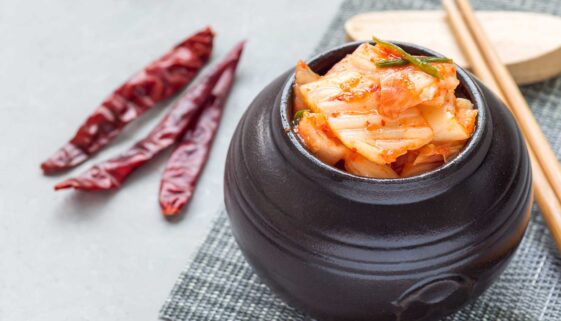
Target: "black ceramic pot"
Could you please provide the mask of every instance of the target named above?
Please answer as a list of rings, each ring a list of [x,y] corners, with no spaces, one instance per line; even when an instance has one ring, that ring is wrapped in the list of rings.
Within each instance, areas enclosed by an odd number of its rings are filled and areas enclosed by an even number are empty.
[[[459,87],[456,94],[470,99],[479,111],[474,135],[458,157],[438,169],[415,177],[395,179],[373,179],[355,176],[322,163],[306,150],[299,139],[291,130],[292,90],[294,76],[290,71],[282,75],[264,89],[251,104],[234,134],[227,158],[225,180],[225,201],[234,235],[246,259],[265,283],[284,300],[319,320],[435,320],[455,311],[481,294],[503,271],[521,240],[529,219],[531,203],[531,172],[525,145],[512,116],[498,99],[470,74],[458,67]],[[310,67],[321,75],[360,44],[352,43],[328,51],[309,61]],[[412,54],[439,55],[431,51],[414,45],[399,44]]]

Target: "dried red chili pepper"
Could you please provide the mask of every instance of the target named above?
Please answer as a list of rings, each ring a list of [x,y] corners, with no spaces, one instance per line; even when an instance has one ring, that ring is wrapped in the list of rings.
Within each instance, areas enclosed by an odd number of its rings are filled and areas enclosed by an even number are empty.
[[[147,137],[138,142],[125,153],[94,166],[78,177],[69,179],[56,185],[55,190],[70,188],[93,191],[119,188],[128,175],[151,159],[161,151],[173,144],[179,139],[194,117],[210,96],[214,87],[225,71],[238,63],[244,44],[240,43],[210,72],[205,75],[199,82],[188,89],[185,95],[179,99],[161,122],[149,133]]]
[[[185,133],[181,141],[174,151],[169,160],[162,176],[159,199],[163,214],[167,216],[177,215],[181,210],[190,200],[201,172],[207,160],[214,137],[220,122],[225,102],[232,86],[235,74],[236,66],[233,66],[224,72],[214,89],[211,96],[207,101],[196,123],[189,127]]]
[[[105,99],[80,127],[73,138],[41,165],[43,172],[49,174],[71,168],[83,162],[106,145],[121,132],[126,125],[137,118],[157,103],[171,96],[177,92],[193,79],[210,57],[214,35],[211,29],[207,28],[191,36],[177,45],[167,53],[146,67],[127,81]]]

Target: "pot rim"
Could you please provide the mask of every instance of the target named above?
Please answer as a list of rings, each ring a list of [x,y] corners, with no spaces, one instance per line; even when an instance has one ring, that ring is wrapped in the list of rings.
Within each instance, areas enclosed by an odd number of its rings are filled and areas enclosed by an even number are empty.
[[[467,97],[478,111],[474,132],[464,147],[456,157],[435,169],[415,176],[399,178],[373,178],[355,175],[327,164],[318,159],[306,148],[298,135],[294,132],[292,120],[293,94],[293,88],[295,80],[295,72],[291,73],[281,91],[279,109],[282,129],[293,145],[313,166],[335,179],[369,184],[392,185],[408,184],[423,185],[440,177],[448,176],[466,164],[480,146],[484,145],[486,126],[490,120],[489,113],[482,91],[467,71],[456,64],[457,76],[460,82],[457,88],[463,88]],[[315,71],[324,60],[329,58],[335,53],[342,51],[347,51],[351,52],[365,41],[357,41],[338,46],[317,55],[306,61],[310,68]],[[409,43],[390,41],[405,50],[437,57],[444,57],[443,55],[429,49]],[[375,43],[369,40],[370,45]]]

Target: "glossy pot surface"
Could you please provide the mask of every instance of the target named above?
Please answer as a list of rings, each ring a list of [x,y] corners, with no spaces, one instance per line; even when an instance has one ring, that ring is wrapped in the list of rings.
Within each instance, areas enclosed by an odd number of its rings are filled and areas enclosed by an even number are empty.
[[[225,202],[234,235],[245,257],[265,283],[288,303],[321,320],[434,320],[455,311],[482,293],[503,271],[522,238],[529,219],[531,203],[531,174],[527,152],[519,130],[507,109],[492,93],[472,76],[458,67],[459,87],[456,94],[470,99],[479,111],[476,128],[473,136],[459,156],[438,169],[415,177],[395,179],[373,179],[355,176],[322,163],[306,150],[291,128],[293,74],[287,72],[268,85],[254,100],[240,122],[231,142],[226,164],[225,185]],[[352,43],[328,51],[309,61],[310,67],[321,75],[360,44]],[[411,44],[399,44],[412,54],[439,55],[431,51]]]

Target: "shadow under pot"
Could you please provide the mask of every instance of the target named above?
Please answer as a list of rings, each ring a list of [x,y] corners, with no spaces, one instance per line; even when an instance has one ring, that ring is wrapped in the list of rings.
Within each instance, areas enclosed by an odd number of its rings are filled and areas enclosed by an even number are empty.
[[[525,145],[513,118],[503,103],[470,74],[457,66],[457,76],[461,83],[455,93],[472,101],[478,112],[475,133],[458,156],[439,168],[415,177],[394,179],[375,179],[355,176],[320,162],[308,151],[291,128],[294,75],[290,70],[268,85],[254,100],[240,122],[232,139],[227,157],[225,179],[225,202],[234,236],[246,259],[263,281],[282,299],[306,313],[321,320],[435,320],[456,311],[477,297],[494,282],[505,268],[520,242],[529,221],[532,197],[530,165]],[[318,55],[308,63],[315,72],[322,74],[360,44],[350,43]],[[398,44],[412,54],[440,56],[436,53],[416,45]]]

